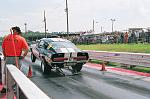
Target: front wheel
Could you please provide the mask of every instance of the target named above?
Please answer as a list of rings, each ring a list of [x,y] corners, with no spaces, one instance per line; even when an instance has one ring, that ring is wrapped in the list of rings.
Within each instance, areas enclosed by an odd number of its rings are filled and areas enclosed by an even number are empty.
[[[34,62],[36,61],[36,58],[34,54],[32,52],[31,55],[31,61]]]
[[[46,61],[43,60],[41,63],[41,68],[43,73],[46,74],[51,71],[51,69],[49,65],[48,65]]]
[[[83,63],[77,63],[76,65],[72,66],[73,71],[76,72],[80,72],[83,66]]]

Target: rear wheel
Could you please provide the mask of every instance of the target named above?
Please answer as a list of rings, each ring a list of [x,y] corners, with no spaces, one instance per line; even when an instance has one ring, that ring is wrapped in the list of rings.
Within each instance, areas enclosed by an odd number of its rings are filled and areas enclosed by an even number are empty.
[[[76,65],[72,66],[73,71],[76,72],[80,72],[83,66],[83,63],[77,63]]]
[[[31,61],[34,62],[36,61],[36,58],[34,54],[32,52],[31,55]]]
[[[41,68],[43,73],[46,74],[50,72],[51,71],[51,67],[47,64],[47,62],[43,60],[41,63]]]

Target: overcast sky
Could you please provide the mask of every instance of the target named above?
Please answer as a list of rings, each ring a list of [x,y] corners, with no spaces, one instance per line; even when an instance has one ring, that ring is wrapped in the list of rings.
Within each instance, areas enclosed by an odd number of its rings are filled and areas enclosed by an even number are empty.
[[[103,31],[111,31],[111,23],[110,19],[116,19],[115,23],[114,24],[114,30],[125,30],[131,27],[150,27],[150,0],[68,0],[69,14],[69,23],[70,31],[86,31],[92,29],[92,21],[94,18],[95,22],[95,31],[100,33],[100,29],[101,25],[103,27]],[[7,34],[9,33],[9,29],[13,26],[17,26],[21,27],[22,31],[24,31],[24,24],[26,21],[28,30],[39,31],[44,31],[43,14],[44,9],[46,11],[47,23],[47,27],[49,32],[60,31],[66,31],[66,23],[65,4],[65,0],[1,0],[0,7],[0,32],[2,35]]]

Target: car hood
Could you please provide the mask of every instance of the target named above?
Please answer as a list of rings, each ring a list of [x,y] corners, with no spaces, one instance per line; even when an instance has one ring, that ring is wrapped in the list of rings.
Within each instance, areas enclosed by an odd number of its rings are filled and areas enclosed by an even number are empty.
[[[77,48],[73,49],[75,48],[58,48],[60,49],[56,49],[54,50],[58,53],[74,53],[81,52],[81,50]]]

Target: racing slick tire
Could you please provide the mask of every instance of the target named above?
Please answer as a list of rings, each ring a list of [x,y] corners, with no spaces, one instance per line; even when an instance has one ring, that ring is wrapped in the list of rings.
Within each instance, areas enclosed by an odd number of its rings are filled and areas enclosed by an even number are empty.
[[[76,65],[72,66],[73,71],[80,72],[83,66],[83,63],[77,63]]]
[[[31,55],[31,61],[34,62],[36,61],[36,58],[34,54],[32,52]]]
[[[47,74],[48,73],[51,71],[51,67],[49,66],[45,60],[44,59],[41,63],[41,67],[43,74]]]

